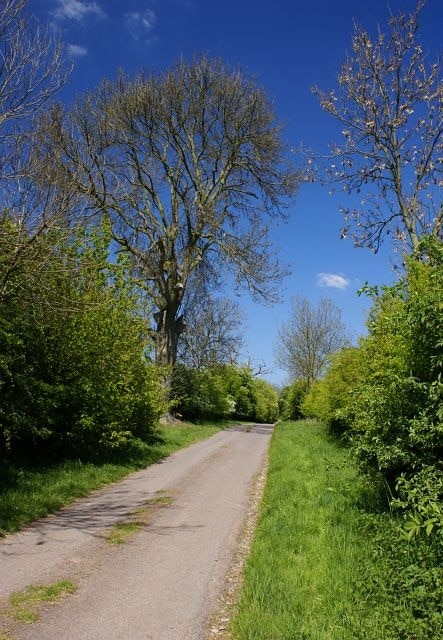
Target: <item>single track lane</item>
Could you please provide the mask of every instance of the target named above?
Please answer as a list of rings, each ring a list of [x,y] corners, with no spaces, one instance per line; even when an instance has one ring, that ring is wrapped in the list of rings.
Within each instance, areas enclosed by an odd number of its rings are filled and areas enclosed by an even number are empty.
[[[258,425],[227,430],[175,454],[163,462],[136,473],[109,488],[98,492],[0,543],[0,591],[3,595],[34,583],[49,583],[61,578],[75,578],[81,585],[76,594],[44,612],[41,622],[15,628],[13,636],[19,640],[149,640],[202,640],[206,637],[208,618],[215,609],[234,550],[248,502],[249,488],[266,455],[272,427]],[[150,524],[118,548],[111,547],[102,538],[102,531],[143,505],[161,490],[173,496],[172,505],[158,511]]]

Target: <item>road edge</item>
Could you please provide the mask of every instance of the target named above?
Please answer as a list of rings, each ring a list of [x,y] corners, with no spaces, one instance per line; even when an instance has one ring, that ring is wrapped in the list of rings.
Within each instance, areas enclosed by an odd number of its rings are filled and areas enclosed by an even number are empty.
[[[252,481],[248,497],[248,508],[243,520],[235,551],[229,567],[225,577],[225,583],[221,595],[218,599],[218,606],[209,619],[207,640],[233,640],[229,629],[231,621],[234,615],[244,581],[244,571],[253,541],[258,520],[266,484],[269,465],[269,444],[267,450],[263,457],[259,471],[255,475]]]

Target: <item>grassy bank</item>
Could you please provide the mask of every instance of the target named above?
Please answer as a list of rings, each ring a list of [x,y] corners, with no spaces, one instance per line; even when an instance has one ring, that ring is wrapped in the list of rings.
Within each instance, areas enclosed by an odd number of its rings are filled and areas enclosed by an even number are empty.
[[[71,461],[41,467],[25,468],[8,468],[0,470],[0,536],[17,530],[29,522],[53,512],[77,498],[86,495],[93,490],[120,479],[132,471],[143,468],[158,461],[177,450],[214,434],[226,425],[201,424],[197,425],[183,424],[185,425],[160,427],[151,443],[138,442],[110,461],[89,462]]]
[[[278,425],[271,446],[269,475],[256,535],[246,569],[245,582],[237,613],[232,624],[232,636],[239,640],[423,640],[443,638],[441,608],[443,571],[425,565],[430,559],[416,543],[408,544],[400,536],[398,525],[384,509],[379,495],[358,475],[346,449],[328,437],[321,425],[310,421]]]

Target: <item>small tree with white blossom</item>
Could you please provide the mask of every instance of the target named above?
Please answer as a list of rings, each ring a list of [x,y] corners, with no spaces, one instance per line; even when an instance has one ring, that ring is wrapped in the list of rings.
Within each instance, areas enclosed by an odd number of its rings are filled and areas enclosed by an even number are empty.
[[[413,251],[417,249],[421,236],[428,234],[443,239],[443,84],[440,61],[431,64],[418,39],[419,18],[425,2],[419,0],[414,12],[407,16],[403,14],[392,16],[389,21],[390,33],[388,38],[381,30],[374,39],[360,26],[355,27],[351,54],[346,59],[339,74],[337,91],[324,92],[316,87],[312,90],[317,96],[323,109],[343,125],[343,141],[332,145],[326,172],[326,181],[350,194],[359,194],[359,203],[355,207],[342,209],[345,219],[342,237],[351,235],[356,246],[378,250],[384,238],[389,235],[402,250]]]

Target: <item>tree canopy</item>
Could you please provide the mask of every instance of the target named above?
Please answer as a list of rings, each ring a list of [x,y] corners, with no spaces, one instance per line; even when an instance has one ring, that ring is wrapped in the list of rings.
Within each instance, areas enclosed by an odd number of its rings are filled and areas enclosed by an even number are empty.
[[[315,308],[307,299],[300,296],[293,297],[291,313],[288,322],[281,325],[278,332],[278,341],[276,345],[276,361],[283,369],[287,371],[293,380],[302,380],[308,388],[325,370],[329,356],[343,346],[347,338],[346,329],[341,317],[341,310],[329,298],[322,298]]]
[[[178,338],[184,327],[180,307],[193,273],[206,259],[219,279],[231,272],[235,284],[244,284],[255,298],[269,301],[276,298],[277,286],[285,272],[272,255],[266,219],[284,215],[284,207],[294,196],[300,175],[287,164],[281,129],[269,100],[253,79],[217,60],[202,57],[190,63],[181,61],[168,71],[158,74],[139,73],[133,80],[121,74],[116,81],[105,80],[97,90],[81,98],[70,111],[60,106],[41,122],[41,144],[44,150],[46,174],[57,178],[60,188],[76,193],[85,208],[111,218],[114,239],[133,257],[133,266],[157,308],[155,337],[158,364],[173,364],[176,358]]]

